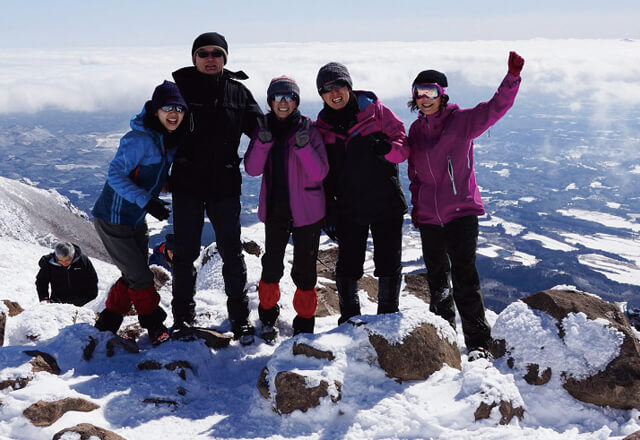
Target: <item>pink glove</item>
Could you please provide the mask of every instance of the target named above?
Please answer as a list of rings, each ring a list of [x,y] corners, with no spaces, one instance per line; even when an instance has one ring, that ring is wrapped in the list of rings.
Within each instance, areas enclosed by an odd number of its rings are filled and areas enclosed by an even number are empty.
[[[508,71],[514,75],[519,76],[524,64],[524,59],[520,56],[514,51],[509,52],[508,67]]]

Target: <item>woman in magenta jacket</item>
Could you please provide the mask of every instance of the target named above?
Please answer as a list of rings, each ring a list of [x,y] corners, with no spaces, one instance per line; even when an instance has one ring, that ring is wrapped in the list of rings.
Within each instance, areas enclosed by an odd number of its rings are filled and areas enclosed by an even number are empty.
[[[273,340],[277,335],[275,324],[279,313],[280,281],[284,270],[283,260],[288,239],[293,236],[294,254],[291,276],[297,288],[292,302],[297,315],[293,322],[294,333],[313,333],[315,312],[317,301],[315,286],[317,280],[316,261],[322,224],[325,216],[325,197],[322,183],[329,170],[326,151],[321,136],[310,120],[299,112],[299,87],[293,79],[284,76],[272,79],[267,91],[268,104],[271,110],[264,118],[259,118],[259,126],[249,145],[245,158],[245,169],[250,176],[263,175],[259,201],[258,216],[265,224],[265,252],[262,258],[262,274],[258,289],[259,299],[259,316],[263,325],[262,336],[267,341]]]
[[[408,166],[412,205],[412,222],[420,231],[424,258],[431,295],[430,310],[447,320],[455,328],[455,305],[461,317],[464,336],[470,359],[491,358],[491,330],[486,320],[479,278],[475,263],[478,233],[478,216],[485,214],[473,167],[473,139],[479,136],[501,118],[513,104],[521,81],[520,72],[525,62],[517,53],[509,52],[508,72],[494,96],[489,100],[469,109],[460,109],[457,105],[448,103],[449,98],[446,93],[447,79],[443,73],[433,70],[422,71],[414,80],[409,108],[419,111],[418,119],[411,125],[408,138],[410,147]],[[448,285],[451,274],[453,289]]]

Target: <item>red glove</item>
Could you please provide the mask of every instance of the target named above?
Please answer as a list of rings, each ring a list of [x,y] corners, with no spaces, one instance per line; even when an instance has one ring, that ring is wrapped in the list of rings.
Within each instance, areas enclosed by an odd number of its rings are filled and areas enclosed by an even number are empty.
[[[514,75],[519,76],[524,64],[524,59],[520,56],[514,51],[509,52],[508,67],[508,71]]]

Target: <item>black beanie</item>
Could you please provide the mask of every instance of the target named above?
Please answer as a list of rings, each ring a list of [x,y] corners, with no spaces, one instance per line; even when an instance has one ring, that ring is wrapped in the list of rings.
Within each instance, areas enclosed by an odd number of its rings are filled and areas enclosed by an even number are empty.
[[[272,100],[274,95],[279,94],[293,94],[296,98],[297,103],[300,104],[300,91],[299,87],[294,79],[284,76],[283,76],[272,79],[269,85],[267,92],[267,99],[269,103]]]
[[[154,114],[160,107],[167,105],[181,105],[186,109],[188,108],[176,84],[166,80],[164,82],[155,88],[150,103],[150,108],[147,110]]]
[[[226,66],[228,55],[228,45],[226,40],[224,36],[218,33],[214,32],[210,32],[202,34],[195,39],[192,48],[192,59],[195,66],[195,54],[198,49],[204,46],[215,46],[224,52],[224,63]]]
[[[435,83],[439,85],[444,88],[449,86],[445,74],[435,70],[426,70],[419,73],[415,79],[412,85],[418,84],[422,84]]]
[[[349,73],[347,69],[343,64],[335,62],[331,62],[321,67],[318,73],[316,81],[317,89],[319,93],[322,88],[326,84],[338,81],[344,81],[352,90],[352,81]]]

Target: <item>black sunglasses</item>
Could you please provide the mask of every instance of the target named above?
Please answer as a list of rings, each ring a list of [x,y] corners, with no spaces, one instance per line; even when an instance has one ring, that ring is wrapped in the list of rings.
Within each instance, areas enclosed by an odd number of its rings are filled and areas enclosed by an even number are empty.
[[[328,83],[324,85],[319,89],[319,93],[322,94],[331,92],[332,90],[336,90],[341,88],[347,85],[347,83],[341,80],[336,80],[338,81],[333,81]]]
[[[197,50],[196,55],[200,58],[205,59],[209,57],[215,57],[215,58],[224,56],[224,52],[218,49],[215,49],[211,51],[203,50]]]
[[[183,106],[179,105],[167,105],[160,107],[160,109],[166,112],[170,112],[174,111],[178,113],[181,113],[185,111],[185,109]]]

